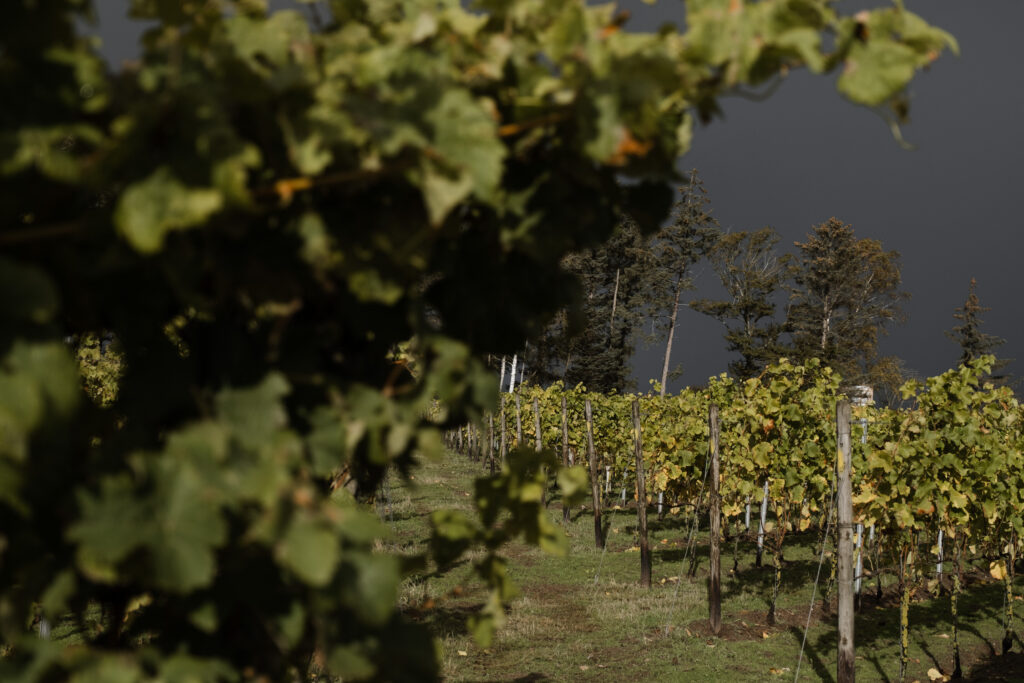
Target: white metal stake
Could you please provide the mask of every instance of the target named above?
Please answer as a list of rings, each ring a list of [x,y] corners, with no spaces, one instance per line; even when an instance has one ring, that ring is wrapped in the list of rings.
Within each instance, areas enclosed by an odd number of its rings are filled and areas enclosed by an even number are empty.
[[[760,523],[757,541],[758,554],[762,553],[767,512],[769,488],[767,480],[764,485],[764,495],[760,511]]]
[[[606,474],[606,481],[605,494],[610,493],[610,484],[611,466],[605,466]]]
[[[856,561],[855,584],[855,594],[860,595],[861,591],[863,567],[863,556],[862,552],[863,542],[863,524],[857,524]],[[860,420],[862,430],[861,441],[862,445],[867,443],[868,419],[865,417]],[[872,525],[869,532],[872,540],[874,536],[874,526]]]
[[[499,394],[504,390],[504,383],[506,371],[506,360],[504,356],[502,356],[501,365],[501,369],[499,383]]]
[[[751,506],[749,496],[746,503],[745,516],[745,527],[749,532],[750,526]]]
[[[664,493],[659,491],[658,498],[658,513],[660,516],[663,512],[663,505]]]
[[[938,559],[936,567],[936,578],[941,579],[943,564],[943,539],[944,535],[943,530],[940,529],[938,533],[937,546],[937,557]]]
[[[516,379],[517,358],[517,354],[514,354],[512,363],[511,368],[510,379],[510,383],[508,393],[513,393],[515,385]]]
[[[861,591],[863,564],[862,550],[863,530],[863,525],[859,523],[856,526],[856,560],[855,583],[854,589],[856,595],[860,595]]]

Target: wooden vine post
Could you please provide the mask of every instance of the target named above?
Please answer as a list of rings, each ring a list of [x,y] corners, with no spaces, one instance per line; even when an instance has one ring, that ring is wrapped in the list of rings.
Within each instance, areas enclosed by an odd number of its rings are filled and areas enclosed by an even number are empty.
[[[499,451],[499,458],[502,465],[504,465],[507,455],[507,428],[505,412],[505,402],[502,396],[499,417],[500,434]]]
[[[543,448],[541,432],[541,421],[539,409],[539,401],[537,397],[533,397],[533,406],[535,429],[535,450],[539,453]],[[541,495],[541,504],[546,506],[547,492],[547,467],[542,465],[541,469],[544,476],[544,486]]]
[[[487,451],[487,456],[489,463],[489,469],[491,475],[495,474],[494,432],[494,418],[493,413],[488,415]]]
[[[633,415],[636,468],[637,494],[637,510],[641,568],[641,585],[649,588],[651,584],[651,560],[647,529],[646,508],[646,491],[643,461],[641,424],[639,399],[634,398],[632,409]]]
[[[516,448],[522,447],[523,439],[523,435],[521,414],[520,397],[519,392],[515,392],[514,396],[515,398],[516,437]]]
[[[721,628],[721,581],[720,550],[721,518],[719,488],[719,430],[717,405],[711,404],[709,408],[709,441],[710,475],[709,508],[710,522],[709,526],[710,548],[710,573],[708,586],[709,594],[709,610],[710,628],[713,635],[719,635]]]
[[[838,492],[837,496],[838,536],[837,578],[838,598],[838,638],[837,683],[852,683],[855,679],[853,562],[853,537],[851,480],[850,403],[844,399],[837,403],[837,466]]]
[[[588,397],[585,401],[585,417],[587,428],[587,443],[589,464],[591,476],[593,503],[595,542],[596,548],[602,548],[604,543],[602,531],[601,510],[601,499],[596,462],[596,456],[593,439],[593,424],[591,403]]]
[[[477,462],[481,460],[483,456],[483,435],[482,422],[475,422],[472,427],[473,437],[473,461]]]
[[[562,441],[562,454],[563,466],[568,469],[569,466],[568,424],[567,419],[567,403],[564,393],[561,398],[561,419]],[[563,504],[563,522],[568,523],[570,519],[570,509]],[[594,476],[596,481],[596,472]]]

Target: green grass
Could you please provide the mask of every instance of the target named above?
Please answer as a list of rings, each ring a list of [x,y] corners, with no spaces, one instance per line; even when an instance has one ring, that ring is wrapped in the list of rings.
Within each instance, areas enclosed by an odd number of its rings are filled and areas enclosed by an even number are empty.
[[[816,531],[787,536],[777,624],[765,623],[773,573],[767,555],[764,567],[755,568],[753,542],[739,542],[738,572],[733,573],[733,543],[722,546],[723,629],[720,637],[711,636],[707,621],[707,532],[696,534],[698,563],[695,579],[687,577],[686,541],[693,514],[649,518],[653,587],[640,588],[635,510],[606,510],[607,548],[596,550],[590,504],[571,510],[568,556],[557,557],[517,542],[503,549],[511,563],[510,574],[522,592],[508,611],[508,622],[488,649],[479,649],[467,633],[466,620],[485,600],[485,590],[472,571],[473,553],[447,572],[412,577],[402,587],[399,604],[409,618],[429,625],[441,642],[443,673],[448,681],[712,681],[793,681],[818,564]],[[429,537],[428,514],[441,506],[471,511],[470,493],[480,466],[453,455],[440,462],[423,464],[408,484],[393,483],[378,500],[378,511],[394,530],[381,549],[400,552],[424,552]],[[1024,643],[1017,639],[1009,656],[997,656],[1002,636],[1002,585],[975,571],[960,602],[962,656],[967,681],[1024,681]],[[856,618],[857,679],[861,681],[897,681],[899,666],[898,605],[891,576],[883,579],[883,603],[875,605],[873,579],[866,581],[863,604]],[[913,602],[910,612],[910,666],[907,680],[927,682],[930,667],[948,674],[953,669],[949,599],[945,596]],[[831,572],[826,560],[800,670],[800,681],[835,680],[836,633],[833,589],[830,609],[823,610],[822,592]],[[53,639],[72,643],[81,640],[80,627],[69,620],[54,626]],[[98,607],[89,611],[83,628],[98,629],[102,620]],[[557,500],[550,505],[552,518],[561,525],[562,513]],[[1014,590],[1024,595],[1024,583]],[[1014,611],[1024,611],[1024,601]]]
[[[464,620],[485,598],[468,559],[445,574],[416,577],[404,585],[400,603],[411,618],[429,624],[441,641],[444,676],[451,681],[744,681],[793,680],[818,563],[815,532],[787,537],[777,624],[768,626],[766,618],[772,578],[772,567],[754,568],[753,543],[740,542],[739,571],[733,575],[733,545],[723,547],[723,631],[721,637],[711,637],[707,624],[707,536],[698,533],[699,563],[696,578],[688,578],[683,560],[690,516],[669,516],[663,521],[650,517],[654,587],[639,587],[639,554],[634,551],[636,519],[634,510],[613,511],[606,515],[610,529],[606,552],[594,548],[593,519],[588,507],[573,509],[567,530],[571,549],[568,557],[556,557],[518,543],[505,548],[522,595],[513,602],[505,625],[489,649],[479,649],[467,633]],[[477,465],[453,455],[440,463],[425,463],[409,485],[393,485],[390,518],[381,500],[381,513],[393,522],[395,533],[388,545],[395,549],[422,550],[429,534],[425,515],[442,506],[469,510],[473,478],[482,472]],[[1002,634],[1002,585],[980,579],[961,598],[961,639],[964,668],[968,681],[1024,680],[1024,656],[996,656]],[[899,668],[898,611],[889,577],[882,587],[888,589],[881,605],[874,605],[874,579],[865,585],[866,595],[856,619],[857,677],[863,681],[896,681]],[[933,667],[948,674],[952,668],[952,646],[948,596],[914,602],[910,612],[910,665],[907,681],[928,681],[927,671]],[[800,681],[835,680],[835,612],[823,609],[820,587],[801,667]],[[552,518],[561,523],[561,511],[557,502],[551,504]],[[826,560],[821,586],[827,584],[830,566]],[[1019,653],[1024,647],[1018,639],[1013,648]]]

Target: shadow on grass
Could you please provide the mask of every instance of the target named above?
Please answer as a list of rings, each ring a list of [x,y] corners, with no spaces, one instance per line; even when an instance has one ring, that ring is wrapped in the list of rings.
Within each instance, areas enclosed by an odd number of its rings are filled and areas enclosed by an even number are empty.
[[[429,609],[408,609],[404,614],[410,620],[428,627],[434,635],[441,638],[448,637],[461,637],[469,634],[467,623],[468,618],[482,609],[484,603],[476,603],[472,604],[436,607]]]
[[[887,651],[886,658],[893,657],[892,648],[898,647],[899,625],[898,588],[892,585],[886,592],[882,604],[868,606],[856,616],[856,648],[859,655],[873,665],[879,680],[892,681],[883,666],[881,651]],[[998,656],[995,644],[970,623],[961,619],[960,634],[974,637],[968,641],[961,640],[964,669],[970,673],[965,680],[978,681],[1024,681],[1024,655],[1013,653],[1004,657]],[[949,674],[953,664],[952,641],[948,639],[949,647],[936,647],[936,642],[919,630],[924,626],[930,633],[953,630],[948,596],[936,597],[911,603],[908,615],[914,645],[927,659],[923,665]],[[972,621],[998,618],[1001,611],[1002,585],[975,585],[960,596],[961,615],[969,614]],[[805,656],[823,680],[835,680],[831,667],[837,643],[837,634],[834,628],[829,628],[812,640],[808,640]],[[790,630],[797,639],[803,639],[803,629],[795,628]],[[917,599],[926,597],[918,593]]]
[[[882,605],[866,608],[857,617],[857,632],[856,636],[858,647],[871,647],[898,640],[899,630],[898,587],[893,586],[887,592]],[[969,615],[972,621],[997,617],[1001,610],[1002,588],[999,584],[975,586],[960,595],[959,603],[961,615]],[[931,630],[952,630],[952,622],[949,597],[944,595],[939,597],[911,603],[908,618],[911,629],[925,625]],[[972,635],[987,647],[991,656],[996,654],[995,646],[970,623],[965,623],[962,617],[959,629],[962,633]],[[914,641],[939,667],[942,655],[937,657],[928,651],[922,641]]]
[[[980,663],[974,665],[971,669],[969,674],[965,676],[964,680],[980,682],[985,681],[1024,681],[1024,654],[1011,652],[1003,656],[993,656],[986,658]]]
[[[835,680],[834,672],[831,670],[833,659],[831,654],[834,650],[835,637],[832,638],[833,650],[822,649],[827,647],[827,643],[823,644],[821,638],[814,646],[808,642],[804,649],[804,654],[803,658],[807,665],[811,667],[820,680],[827,681]],[[794,626],[789,629],[791,633],[798,642],[802,642],[804,635],[804,629]],[[827,653],[824,657],[821,652]]]

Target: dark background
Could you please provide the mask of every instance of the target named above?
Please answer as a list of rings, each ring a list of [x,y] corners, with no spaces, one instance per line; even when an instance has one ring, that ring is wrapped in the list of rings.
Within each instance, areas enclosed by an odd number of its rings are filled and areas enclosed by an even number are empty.
[[[907,320],[882,341],[881,352],[902,357],[909,369],[924,377],[944,370],[956,363],[960,349],[943,335],[956,323],[951,314],[965,301],[970,278],[977,277],[981,303],[993,309],[984,315],[984,331],[1007,338],[999,355],[1022,360],[1009,366],[1007,372],[1024,374],[1024,322],[1019,315],[1021,224],[1017,203],[1024,193],[1024,83],[1020,33],[1024,28],[1024,2],[1017,0],[907,0],[906,7],[953,34],[960,43],[961,57],[944,56],[911,84],[911,122],[901,131],[914,150],[901,149],[878,113],[848,103],[835,90],[834,80],[794,71],[768,100],[756,103],[736,96],[724,101],[725,119],[697,129],[692,152],[678,162],[681,173],[697,167],[724,230],[747,230],[772,225],[783,237],[780,247],[787,251],[815,225],[833,216],[853,225],[857,235],[881,240],[884,247],[901,253],[904,287],[912,296],[905,306]],[[672,359],[683,364],[683,375],[669,385],[674,390],[724,371],[729,359],[718,322],[687,309],[680,312]],[[136,55],[140,23],[127,21],[125,0],[97,0],[98,25],[84,29],[102,36],[105,57],[115,66]],[[667,21],[683,25],[683,3],[667,0],[651,5],[633,0],[619,4],[633,13],[626,30],[651,31]],[[663,348],[641,348],[633,362],[637,388],[647,388],[647,378],[660,376]],[[692,298],[717,295],[713,272],[702,266]],[[887,4],[880,2],[839,2],[842,11]]]

